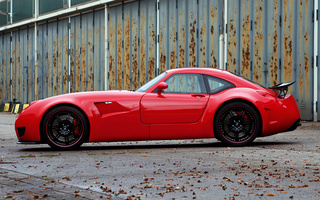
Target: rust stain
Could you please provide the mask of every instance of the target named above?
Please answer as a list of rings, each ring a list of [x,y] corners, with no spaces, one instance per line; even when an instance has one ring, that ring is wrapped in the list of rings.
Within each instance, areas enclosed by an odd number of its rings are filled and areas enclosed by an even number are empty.
[[[278,2],[279,1],[275,0],[274,3],[273,22],[273,34],[269,36],[272,42],[272,55],[270,59],[269,60],[269,72],[270,86],[275,85],[277,84],[278,80],[278,46],[279,46],[277,29],[278,27],[278,14],[279,10],[277,4],[278,6]]]
[[[210,67],[213,68],[218,68],[217,58],[219,54],[219,49],[218,49],[215,47],[219,45],[218,44],[215,40],[214,36],[216,35],[214,34],[218,34],[215,28],[216,26],[217,28],[218,21],[218,17],[217,15],[218,11],[216,6],[215,9],[213,5],[210,5],[210,36],[211,40],[210,42],[212,50],[210,54],[211,63]],[[208,32],[207,34],[209,34]]]
[[[71,46],[70,57],[70,92],[73,93],[75,92],[74,84],[75,78],[75,71],[74,69],[75,65],[74,48],[75,47]],[[70,35],[70,40],[71,44],[73,42],[75,37],[73,32],[71,32]]]
[[[150,80],[154,78],[155,76],[155,72],[154,74],[155,68],[155,35],[156,37],[155,30],[155,25],[153,21],[151,21],[148,23],[152,25],[149,25],[149,49],[148,70],[148,79]]]
[[[176,55],[176,49],[175,51],[177,39],[176,36],[176,29],[175,18],[174,14],[171,14],[170,17],[170,31],[171,29],[170,36],[170,45],[168,46],[172,46],[172,49],[170,53],[170,68],[173,69],[171,68],[176,68],[177,64],[176,63],[177,58]]]
[[[134,18],[132,21],[132,30],[133,40],[132,51],[133,49],[132,56],[132,89],[134,90],[138,89],[139,85],[138,74],[138,24],[136,20]]]
[[[63,54],[65,55],[64,57],[64,62],[63,60],[64,65],[63,66],[63,88],[62,93],[68,93],[68,70],[67,66],[68,60],[68,56],[65,56],[68,55],[68,35],[65,35],[64,38],[64,49]]]
[[[131,24],[130,16],[126,16],[125,18],[124,37],[124,41],[125,45],[124,52],[124,88],[122,89],[129,90],[130,90],[130,48],[131,44],[130,37],[130,27],[132,23]]]
[[[109,88],[110,90],[114,90],[116,88],[115,83],[115,59],[116,51],[115,53],[116,45],[116,41],[115,37],[116,33],[116,27],[114,22],[111,16],[110,17],[109,26],[110,30],[109,34],[110,34],[109,44],[110,50],[109,49],[110,54],[109,61]]]
[[[235,19],[230,19],[229,22],[229,30],[228,47],[228,70],[233,72],[236,73],[237,73],[236,65],[237,65],[236,57],[237,53],[237,31],[236,27],[237,21],[236,23]],[[238,11],[237,11],[236,7],[234,11],[234,16],[236,16]]]
[[[81,87],[80,89],[81,79],[80,77],[81,73],[81,55],[80,48],[81,50],[80,35],[80,29],[79,24],[76,29],[76,30],[78,34],[76,36],[76,58],[75,75],[76,79],[75,77],[76,82],[75,89],[76,92],[80,92]]]
[[[146,51],[147,47],[146,46],[146,40],[147,36],[145,35],[146,33],[146,26],[145,28],[146,22],[146,18],[145,13],[141,13],[141,15],[140,22],[141,20],[140,27],[140,81],[140,85],[144,85],[146,81],[146,62],[147,64]]]
[[[244,15],[242,21],[242,25],[241,46],[241,75],[247,78],[250,78],[250,17],[250,13],[248,13],[248,10],[250,10],[249,4],[248,0],[247,1],[243,1],[244,6],[241,8],[243,8],[242,13],[244,13]]]
[[[284,81],[291,81],[292,77],[292,71],[293,67],[292,62],[292,44],[293,36],[292,38],[293,30],[293,13],[289,11],[292,10],[293,12],[293,6],[291,1],[285,0],[284,1],[284,14],[283,19],[284,33],[283,38],[284,38],[283,67]]]
[[[190,13],[191,18],[189,26],[190,30],[190,34],[189,49],[189,67],[197,67],[196,64],[196,25],[197,23],[195,18],[194,20],[194,13],[192,12]]]
[[[90,26],[88,32],[87,31],[88,37],[88,49],[89,51],[87,52],[88,56],[88,62],[87,60],[88,69],[87,86],[87,90],[89,91],[93,91],[94,80],[93,79],[93,46],[93,28],[94,27]]]
[[[90,42],[86,40],[86,32],[89,31],[85,28],[82,28],[82,39],[81,37],[82,42],[82,44],[80,40],[79,42],[81,46],[81,68],[81,76],[80,81],[81,87],[82,85],[81,91],[87,91],[87,82],[89,82],[87,75],[87,65],[88,61],[86,60],[87,58],[87,42]]]
[[[200,47],[199,58],[198,58],[200,62],[199,63],[200,66],[198,67],[208,67],[206,58],[207,48],[209,49],[209,45],[207,39],[207,34],[210,34],[208,33],[207,32],[207,27],[211,27],[209,26],[211,25],[207,24],[208,18],[209,17],[207,11],[207,9],[203,9],[200,16],[200,37]]]
[[[255,10],[256,16],[255,20],[254,49],[254,66],[253,71],[254,75],[253,80],[261,84],[262,84],[263,80],[263,72],[264,64],[262,58],[264,54],[263,49],[265,48],[261,48],[264,46],[263,40],[264,42],[263,29],[263,24],[262,18],[263,14],[263,10],[261,6],[264,4],[263,0],[259,0],[261,1],[255,1]]]
[[[207,39],[206,24],[203,24],[200,30],[200,67],[207,67],[206,62],[206,55]],[[200,20],[202,20],[201,18]]]
[[[122,56],[123,52],[122,43],[122,36],[123,32],[121,20],[119,20],[117,26],[117,50],[118,48],[117,57],[117,89],[122,89],[122,85],[123,81],[122,76]]]
[[[52,43],[53,47],[53,72],[52,76],[53,74],[53,94],[54,96],[57,95],[57,78],[56,80],[57,74],[57,53],[56,55],[57,49],[57,38],[54,38],[53,45]]]
[[[179,28],[178,32],[179,34],[178,38],[179,48],[179,68],[182,68],[186,66],[185,59],[186,54],[185,49],[186,48],[185,43],[186,39],[185,22],[185,15],[183,13],[179,13]]]
[[[59,44],[58,53],[58,80],[57,85],[58,83],[58,89],[57,93],[59,94],[63,94],[63,90],[62,85],[64,85],[63,80],[62,81],[63,76],[62,71],[64,70],[63,65],[64,63],[62,59],[62,53],[64,53],[64,51],[62,39],[63,36],[62,35],[58,35],[58,46]],[[65,55],[67,55],[66,53]]]

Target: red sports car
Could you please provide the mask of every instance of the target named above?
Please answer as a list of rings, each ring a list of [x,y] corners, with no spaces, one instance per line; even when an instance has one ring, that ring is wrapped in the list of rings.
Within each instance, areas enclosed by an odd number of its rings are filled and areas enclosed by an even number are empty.
[[[300,116],[295,98],[291,95],[286,95],[288,86],[295,82],[282,83],[268,89],[227,71],[208,68],[180,68],[166,71],[135,91],[103,91],[76,93],[57,96],[33,102],[17,117],[15,124],[16,133],[20,144],[27,144],[46,143],[57,149],[73,149],[79,147],[85,142],[103,142],[149,140],[159,140],[205,138],[215,138],[231,146],[240,146],[249,144],[256,138],[293,130],[300,124]]]

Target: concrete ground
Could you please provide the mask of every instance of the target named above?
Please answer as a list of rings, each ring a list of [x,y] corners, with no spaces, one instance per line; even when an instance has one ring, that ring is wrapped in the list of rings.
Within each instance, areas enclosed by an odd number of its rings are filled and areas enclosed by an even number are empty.
[[[320,199],[320,123],[305,122],[295,131],[258,139],[250,146],[236,148],[226,146],[214,139],[193,140],[154,141],[85,144],[78,151],[54,151],[47,145],[18,145],[14,130],[14,122],[17,115],[0,112],[0,199],[161,199]]]

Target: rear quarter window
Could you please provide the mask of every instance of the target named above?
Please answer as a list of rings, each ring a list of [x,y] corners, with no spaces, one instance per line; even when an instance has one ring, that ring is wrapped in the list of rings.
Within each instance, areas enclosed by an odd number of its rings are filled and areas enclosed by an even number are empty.
[[[232,83],[222,79],[215,77],[206,75],[207,85],[208,83],[209,94],[216,94],[227,89],[235,87],[236,86]]]

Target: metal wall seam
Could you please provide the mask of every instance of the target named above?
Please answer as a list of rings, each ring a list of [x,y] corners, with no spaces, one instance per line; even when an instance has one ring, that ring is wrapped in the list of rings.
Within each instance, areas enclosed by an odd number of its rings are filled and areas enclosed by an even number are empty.
[[[320,97],[319,92],[320,94],[320,88],[319,86],[320,82],[319,77],[320,79],[320,72],[319,68],[320,58],[320,32],[319,27],[320,29],[319,10],[319,2],[318,0],[314,0],[314,45],[314,93],[314,103],[313,107],[314,111],[314,121],[320,121],[320,113],[318,109],[319,109],[320,101]]]
[[[104,42],[105,46],[104,48],[105,52],[104,57],[105,55],[105,77],[104,82],[105,80],[104,86],[104,90],[108,90],[110,89],[109,82],[109,58],[110,60],[109,53],[109,24],[108,20],[109,14],[109,8],[108,4],[105,4],[105,33]]]
[[[33,51],[34,59],[34,78],[33,76],[34,82],[34,99],[31,99],[31,101],[39,100],[38,99],[38,81],[38,58],[37,54],[38,50],[38,25],[36,21],[34,24],[34,53]]]
[[[12,81],[13,77],[12,70],[12,32],[10,32],[10,101],[14,100],[12,98],[12,92],[13,86]],[[12,1],[11,4],[12,6]]]

